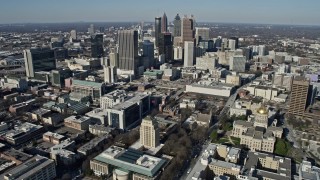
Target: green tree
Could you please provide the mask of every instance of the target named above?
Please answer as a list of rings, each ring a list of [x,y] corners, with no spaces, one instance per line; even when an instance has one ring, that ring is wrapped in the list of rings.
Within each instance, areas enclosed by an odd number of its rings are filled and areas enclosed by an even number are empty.
[[[211,134],[210,136],[212,141],[214,142],[217,141],[218,137],[218,133],[217,130],[214,130]]]
[[[275,150],[275,154],[283,156],[286,156],[291,147],[291,144],[283,139],[278,138],[276,139]]]

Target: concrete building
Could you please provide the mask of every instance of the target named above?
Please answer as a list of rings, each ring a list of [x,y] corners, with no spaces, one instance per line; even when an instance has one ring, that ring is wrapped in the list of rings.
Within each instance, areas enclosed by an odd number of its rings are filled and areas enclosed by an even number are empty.
[[[245,162],[243,169],[244,172],[249,172],[246,174],[237,176],[237,179],[243,180],[246,179],[279,179],[288,180],[292,179],[291,164],[291,160],[292,159],[283,157],[272,155],[274,154],[269,154],[257,152],[248,152],[248,157]]]
[[[236,40],[230,39],[228,39],[228,48],[233,51],[236,49]]]
[[[55,164],[53,160],[37,155],[35,156],[24,163],[6,172],[1,179],[8,180],[17,179],[25,179],[42,180],[46,179],[47,180],[52,180],[56,178],[56,173]]]
[[[57,145],[55,144],[60,144],[65,138],[66,140],[65,136],[61,135],[57,133],[53,133],[49,131],[43,134],[43,141],[44,141]]]
[[[48,48],[30,48],[32,49],[24,50],[23,52],[25,61],[26,75],[29,77],[34,77],[35,72],[42,71],[50,71],[56,68],[56,61],[54,55],[54,51]]]
[[[36,137],[41,136],[44,131],[44,130],[43,126],[39,125],[37,125],[26,122],[20,125],[17,125],[14,129],[7,132],[6,132],[5,136],[5,140],[9,143],[15,145],[19,145],[23,143],[27,142]]]
[[[235,86],[241,86],[241,77],[240,76],[235,74],[236,75],[227,75],[226,78],[226,83],[229,84],[233,84]]]
[[[90,167],[94,172],[95,176],[108,175],[113,175],[113,179],[129,179],[129,177],[136,180],[153,180],[158,179],[162,169],[166,163],[166,160],[152,156],[146,155],[139,151],[131,149],[126,149],[116,146],[112,146],[106,150],[102,153],[94,158],[90,162]]]
[[[71,139],[67,139],[58,144],[50,148],[50,158],[54,160],[57,165],[71,165],[75,163],[78,158],[79,158],[77,154],[73,152],[73,151],[75,147],[75,141],[69,140]]]
[[[194,31],[195,25],[194,18],[192,15],[190,18],[186,16],[182,19],[181,28],[181,32],[182,44],[185,44],[185,41],[190,41],[194,42]]]
[[[89,125],[92,119],[91,117],[83,116],[71,116],[69,117],[64,119],[64,125],[67,127],[73,128],[78,130],[82,130],[85,131],[89,129]]]
[[[87,113],[86,112],[86,116],[91,117],[94,122],[101,125],[107,125],[107,116],[106,112],[102,109],[101,108],[98,108],[94,109],[91,111]]]
[[[161,24],[161,17],[155,17],[155,24],[154,28],[155,32],[155,46],[158,47],[159,45],[160,36],[162,32],[161,27],[162,27]]]
[[[114,66],[104,66],[104,82],[107,83],[116,83],[117,81],[117,68]]]
[[[107,108],[111,108],[117,104],[124,102],[124,101],[130,97],[126,92],[125,90],[116,90],[111,92],[107,94],[106,94],[100,98],[100,105],[101,109],[106,110]]]
[[[276,87],[282,87],[286,89],[286,91],[291,91],[292,85],[293,80],[294,76],[289,74],[275,74],[273,77],[273,85]]]
[[[295,77],[292,84],[291,96],[290,100],[288,113],[295,115],[302,116],[303,116],[307,107],[309,102],[307,101],[309,100],[308,96],[310,95],[309,90],[310,92],[310,84],[309,80],[305,79],[302,77]]]
[[[105,144],[106,142],[107,144],[107,136],[99,136],[101,137],[96,137],[90,141],[79,148],[78,147],[77,152],[83,155],[83,156],[87,156],[91,154],[92,152],[96,150],[96,148]]]
[[[193,41],[185,41],[184,44],[184,67],[189,67],[194,65],[195,57],[195,46]]]
[[[245,72],[246,62],[246,58],[243,56],[231,56],[230,59],[230,70],[237,72]]]
[[[209,35],[210,31],[210,29],[206,27],[196,27],[195,30],[196,43],[197,42],[196,44],[199,44],[199,42],[204,41],[206,41],[210,39]]]
[[[91,97],[93,101],[97,102],[100,101],[100,97],[105,94],[105,85],[104,83],[100,83],[89,81],[77,80],[73,80],[72,83],[71,89],[72,91],[70,95],[71,98],[80,98],[84,97],[89,96]]]
[[[124,72],[124,74],[135,75],[137,74],[138,64],[138,32],[134,30],[119,30],[118,34],[118,38],[119,52],[118,50],[119,56],[119,64],[118,68]]]
[[[125,101],[115,105],[113,107],[109,107],[105,109],[107,113],[108,117],[108,123],[110,126],[124,130],[125,129],[129,129],[138,124],[141,120],[143,116],[147,114],[150,110],[150,95],[140,93],[136,93],[129,98],[125,100]]]
[[[147,117],[143,119],[141,124],[140,127],[140,142],[144,147],[149,148],[156,148],[160,144],[158,124],[156,120],[149,116],[147,116]]]
[[[234,85],[221,83],[214,82],[208,81],[200,81],[200,82],[189,85],[186,85],[186,92],[200,93],[203,94],[218,96],[226,97],[230,97],[232,93],[234,90]]]
[[[178,46],[179,47],[175,47],[174,50],[174,60],[182,60],[183,58],[183,48]]]
[[[108,126],[100,125],[94,124],[96,125],[89,125],[89,131],[90,133],[98,136],[110,134],[115,131],[116,133],[115,128],[112,128]]]
[[[308,161],[304,160],[303,160],[301,164],[299,166],[298,172],[299,176],[299,180],[319,180],[320,178],[320,168],[312,165],[312,163]]]
[[[211,57],[208,53],[206,56],[198,57],[196,59],[196,69],[205,70],[214,70],[217,66],[217,61],[215,57]]]
[[[1,78],[0,83],[0,87],[2,87],[2,89],[17,89],[18,91],[22,91],[27,90],[28,86],[28,84],[26,80],[27,79],[22,78],[18,78],[5,76],[6,77]]]

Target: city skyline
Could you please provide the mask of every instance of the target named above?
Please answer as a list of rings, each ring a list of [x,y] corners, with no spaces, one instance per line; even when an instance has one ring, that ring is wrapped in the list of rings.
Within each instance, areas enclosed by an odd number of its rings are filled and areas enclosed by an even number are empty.
[[[164,12],[168,15],[168,22],[172,22],[178,12],[182,18],[184,14],[194,14],[198,22],[244,23],[265,24],[314,25],[320,25],[318,18],[320,13],[317,9],[320,5],[320,1],[311,0],[306,3],[302,1],[292,0],[284,0],[280,2],[275,0],[271,0],[266,3],[253,3],[249,0],[239,1],[233,0],[226,2],[215,2],[208,0],[199,2],[188,0],[183,2],[176,0],[169,1],[165,0],[160,2],[143,0],[133,2],[128,0],[114,1],[110,2],[99,0],[92,2],[81,0],[76,1],[74,0],[64,1],[58,0],[50,3],[48,0],[38,1],[27,1],[17,0],[13,2],[9,1],[3,2],[0,8],[0,24],[21,23],[50,23],[73,22],[136,22],[140,21],[153,22],[155,16],[162,16]]]

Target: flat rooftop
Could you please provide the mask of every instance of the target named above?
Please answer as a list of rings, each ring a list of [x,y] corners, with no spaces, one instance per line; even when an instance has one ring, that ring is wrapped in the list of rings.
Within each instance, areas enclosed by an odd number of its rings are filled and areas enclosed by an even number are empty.
[[[149,177],[154,177],[163,166],[166,162],[166,160],[159,158],[147,155],[145,155],[140,151],[135,150],[131,149],[126,149],[115,146],[112,146],[106,150],[102,153],[94,158],[94,160],[98,161],[118,167],[120,167],[129,171],[135,172]]]
[[[145,98],[149,96],[148,94],[138,93],[136,93],[135,96],[134,96],[126,101],[116,105],[111,109],[120,110],[127,109],[129,107],[140,102],[140,100]]]

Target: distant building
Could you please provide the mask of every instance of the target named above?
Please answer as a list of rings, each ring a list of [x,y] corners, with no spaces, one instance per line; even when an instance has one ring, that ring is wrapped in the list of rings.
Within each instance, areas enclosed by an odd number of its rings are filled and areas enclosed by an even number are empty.
[[[195,46],[193,41],[185,41],[184,46],[184,67],[189,67],[194,65],[195,57]]]
[[[178,13],[175,17],[173,22],[174,26],[174,30],[173,35],[174,37],[178,37],[181,36],[181,19]]]
[[[73,79],[71,88],[72,90],[71,97],[73,96],[75,97],[80,96],[82,97],[89,96],[95,101],[100,101],[100,97],[105,94],[105,85],[104,83],[100,83],[89,81],[78,80],[74,80]]]
[[[77,40],[77,31],[75,30],[71,30],[70,33],[70,38],[73,42],[73,40]]]
[[[29,179],[40,180],[44,179],[48,180],[52,180],[56,178],[56,173],[55,164],[53,160],[37,155],[32,158],[24,163],[6,172],[1,179],[7,180],[16,179]]]
[[[150,42],[149,40],[145,40],[143,43],[143,57],[147,58],[146,59],[146,62],[143,63],[145,68],[148,69],[146,68],[151,68],[155,66],[154,53],[154,43]]]
[[[159,44],[158,49],[159,47],[159,53],[160,55],[163,54],[165,55],[165,62],[168,62],[173,60],[173,45],[171,33],[165,32],[167,33],[163,33],[160,35]]]
[[[54,51],[48,48],[30,48],[32,49],[24,50],[25,67],[26,69],[26,75],[29,77],[34,77],[35,72],[42,71],[50,71],[56,68],[56,61],[54,55]]]
[[[162,32],[161,17],[156,17],[155,20],[155,27],[154,25],[155,31],[155,44],[157,48],[159,46],[159,42],[160,36]]]
[[[202,70],[214,70],[217,66],[217,62],[215,57],[211,57],[208,55],[200,57],[198,57],[196,59],[196,68]]]
[[[194,33],[195,23],[194,18],[192,15],[190,18],[186,16],[182,19],[181,28],[181,33],[182,41],[181,41],[183,45],[185,42],[186,41],[190,41],[194,42]]]
[[[156,120],[149,116],[147,116],[147,117],[143,119],[141,124],[140,127],[140,142],[144,147],[149,148],[156,148],[160,144],[158,124]]]
[[[103,41],[103,34],[93,34],[95,35],[91,35],[91,57],[96,58],[100,58],[104,56]]]
[[[161,25],[161,29],[162,31],[160,32],[167,32],[168,30],[168,22],[167,18],[166,13],[164,13],[162,19]]]
[[[186,92],[200,93],[203,94],[218,96],[226,97],[230,97],[235,88],[234,89],[234,85],[221,83],[214,82],[200,81],[200,82],[189,85],[186,86]]]
[[[195,27],[196,31],[195,35],[197,40],[197,44],[199,44],[199,42],[208,40],[210,39],[209,35],[210,31],[210,29],[205,27],[196,27],[196,29]]]

